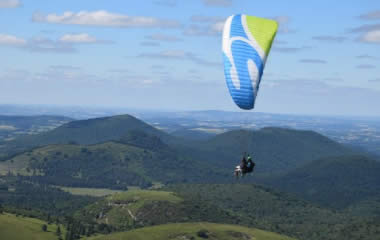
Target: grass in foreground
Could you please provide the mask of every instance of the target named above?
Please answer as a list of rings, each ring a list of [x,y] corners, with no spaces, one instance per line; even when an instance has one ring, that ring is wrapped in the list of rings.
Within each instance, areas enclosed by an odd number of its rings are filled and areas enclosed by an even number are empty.
[[[251,228],[243,227],[235,225],[230,225],[207,223],[182,223],[180,224],[169,224],[143,228],[135,230],[103,236],[97,236],[87,239],[90,240],[127,240],[131,239],[136,240],[171,240],[184,239],[199,240],[203,239],[216,240],[248,240],[252,239],[259,240],[292,240],[293,238],[273,233]]]
[[[23,217],[19,217],[12,214],[4,213],[0,215],[0,239],[5,240],[57,240],[58,236],[56,235],[57,225],[53,224],[48,225],[47,223],[41,220],[33,218]],[[45,223],[47,226],[47,230],[45,233],[42,229],[42,227]],[[62,225],[60,226],[62,233],[62,239],[64,236],[64,230]]]

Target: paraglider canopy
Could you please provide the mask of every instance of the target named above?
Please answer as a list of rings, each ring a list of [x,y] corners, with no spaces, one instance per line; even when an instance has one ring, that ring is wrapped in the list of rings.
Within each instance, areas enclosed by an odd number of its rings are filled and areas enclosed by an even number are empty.
[[[236,104],[241,108],[248,110],[254,108],[255,102],[264,68],[272,43],[277,31],[278,25],[276,21],[252,16],[242,15],[233,15],[226,20],[223,33],[223,41],[224,69],[226,82],[231,96]]]

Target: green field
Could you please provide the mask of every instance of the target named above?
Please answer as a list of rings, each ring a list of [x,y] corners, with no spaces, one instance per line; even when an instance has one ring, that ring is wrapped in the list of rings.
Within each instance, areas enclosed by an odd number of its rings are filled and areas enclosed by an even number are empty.
[[[177,203],[183,200],[182,199],[176,196],[171,192],[164,191],[146,190],[132,190],[122,193],[117,193],[110,197],[110,199],[116,201],[114,200],[124,201],[135,200],[156,201],[166,201],[176,203]]]
[[[123,203],[129,203],[129,209],[134,213],[135,213],[143,206],[154,201],[156,202],[159,201],[164,201],[172,203],[178,203],[184,200],[176,196],[171,192],[149,190],[134,190],[132,191],[128,191],[124,193],[117,193],[107,198],[108,200],[112,202]]]
[[[25,217],[17,217],[12,214],[4,213],[6,214],[0,214],[0,239],[5,240],[57,240],[58,236],[55,234],[57,229],[57,225],[53,224],[48,225],[47,223],[38,219]],[[42,225],[46,223],[47,227],[47,232],[42,232]],[[62,237],[64,237],[64,231],[62,225],[61,227],[62,233]]]
[[[69,193],[74,195],[87,196],[101,197],[114,194],[115,193],[119,193],[124,191],[118,190],[114,190],[102,188],[83,188],[65,187],[58,187],[62,190]]]
[[[210,240],[291,240],[292,238],[277,234],[252,228],[243,227],[235,225],[230,225],[207,223],[183,223],[179,224],[169,224],[143,228],[135,230],[103,236],[98,236],[87,239],[90,240],[161,240],[170,240],[185,239],[198,240],[206,238]],[[197,235],[201,231],[207,234],[203,238]]]

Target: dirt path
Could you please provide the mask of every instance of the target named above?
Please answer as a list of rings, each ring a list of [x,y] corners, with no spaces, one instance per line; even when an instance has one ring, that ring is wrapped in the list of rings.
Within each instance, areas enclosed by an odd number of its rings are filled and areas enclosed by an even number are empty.
[[[129,209],[127,209],[128,212],[131,217],[134,221],[137,221],[137,219]]]

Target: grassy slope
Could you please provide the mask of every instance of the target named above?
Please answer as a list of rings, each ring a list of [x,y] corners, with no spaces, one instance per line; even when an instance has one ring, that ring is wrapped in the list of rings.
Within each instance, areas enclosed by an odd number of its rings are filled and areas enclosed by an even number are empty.
[[[146,216],[141,216],[141,209],[149,208],[147,212],[151,211],[150,206],[154,206],[158,205],[163,206],[170,206],[176,209],[178,204],[184,200],[174,195],[170,192],[141,190],[132,190],[126,192],[116,193],[92,204],[83,209],[76,214],[76,218],[81,219],[85,222],[92,222],[95,218],[97,223],[105,223],[113,226],[119,229],[127,229],[134,225],[138,222],[142,224],[147,221],[154,221]],[[156,218],[160,216],[152,216]]]
[[[125,240],[129,239],[138,240],[151,240],[192,239],[197,240],[204,239],[197,236],[197,232],[201,230],[206,230],[210,240],[241,240],[245,239],[266,240],[291,240],[292,238],[277,234],[256,229],[232,225],[217,224],[209,223],[184,223],[180,224],[170,224],[151,227],[147,227],[127,232],[113,234],[105,236],[99,236],[88,239],[91,240]]]
[[[86,196],[102,197],[105,196],[114,194],[115,193],[122,192],[124,191],[118,190],[114,190],[103,188],[82,188],[64,187],[57,187],[64,191],[69,193],[73,195]]]
[[[205,202],[194,199],[187,200],[182,198],[175,194],[167,191],[139,190],[134,190],[123,193],[119,193],[109,196],[86,207],[76,213],[75,218],[80,221],[89,224],[99,224],[104,223],[110,225],[114,230],[123,231],[139,227],[164,224],[177,222],[199,222],[203,221],[221,223],[234,223],[238,222],[238,217],[233,215],[229,212]]]
[[[56,240],[59,238],[54,234],[56,233],[57,225],[53,224],[47,225],[47,223],[38,219],[25,217],[17,217],[14,215],[5,213],[7,214],[0,214],[0,239],[9,240]],[[42,225],[45,224],[48,226],[48,231],[43,233],[42,229]],[[64,230],[61,224],[62,236],[64,236]]]
[[[142,190],[136,190],[134,191],[128,191],[124,193],[117,193],[107,198],[107,200],[116,203],[116,202],[120,204],[125,203],[130,203],[129,207],[132,212],[136,214],[139,209],[145,205],[156,201],[163,201],[171,203],[179,203],[184,200],[176,196],[172,193],[170,192],[160,191],[156,191],[150,190],[152,191]]]

